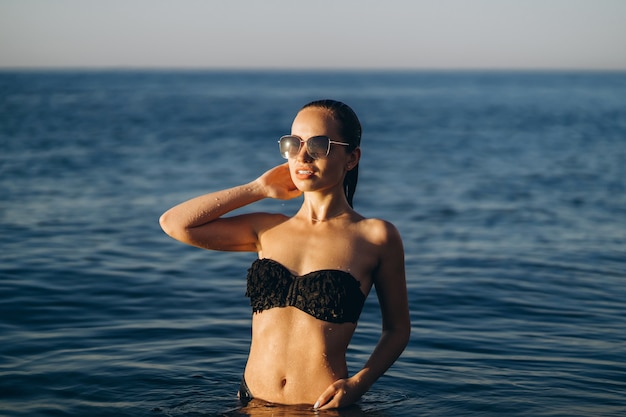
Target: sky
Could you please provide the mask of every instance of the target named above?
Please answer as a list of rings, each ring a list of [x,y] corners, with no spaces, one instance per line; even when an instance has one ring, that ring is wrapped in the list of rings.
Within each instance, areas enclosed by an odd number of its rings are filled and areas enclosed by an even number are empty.
[[[626,0],[246,0],[0,0],[0,68],[81,68],[302,69],[548,69],[626,70]]]

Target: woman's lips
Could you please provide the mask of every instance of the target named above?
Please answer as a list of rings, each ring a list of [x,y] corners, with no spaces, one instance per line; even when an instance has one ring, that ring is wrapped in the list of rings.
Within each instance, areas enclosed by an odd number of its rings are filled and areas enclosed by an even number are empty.
[[[297,168],[295,171],[296,177],[300,179],[305,179],[309,178],[314,175],[314,171],[312,169],[308,168]]]

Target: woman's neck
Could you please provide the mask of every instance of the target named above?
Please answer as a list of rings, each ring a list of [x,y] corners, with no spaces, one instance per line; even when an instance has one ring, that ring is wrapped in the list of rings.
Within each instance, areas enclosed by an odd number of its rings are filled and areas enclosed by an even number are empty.
[[[305,200],[300,210],[299,214],[305,218],[313,222],[326,222],[340,217],[343,215],[352,211],[352,209],[345,198],[338,199],[334,198],[318,199],[305,197]]]

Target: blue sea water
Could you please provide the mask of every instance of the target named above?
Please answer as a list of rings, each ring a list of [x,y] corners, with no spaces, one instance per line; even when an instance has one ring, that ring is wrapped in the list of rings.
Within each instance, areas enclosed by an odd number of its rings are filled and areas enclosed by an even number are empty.
[[[626,73],[522,72],[380,72],[0,71],[0,416],[116,416],[317,415],[309,409],[280,407],[240,410],[235,395],[249,348],[251,311],[245,293],[245,273],[255,254],[209,252],[179,244],[160,232],[158,217],[166,208],[195,195],[247,182],[282,161],[277,151],[276,138],[288,132],[297,109],[310,100],[329,96],[347,102],[358,112],[364,127],[362,162],[355,206],[362,214],[386,219],[396,224],[404,239],[413,336],[405,352],[354,409],[318,415],[403,416],[618,416],[626,413]],[[370,295],[347,357],[352,372],[359,369],[375,346],[381,327],[375,294]],[[295,211],[300,201],[266,201],[241,210]]]

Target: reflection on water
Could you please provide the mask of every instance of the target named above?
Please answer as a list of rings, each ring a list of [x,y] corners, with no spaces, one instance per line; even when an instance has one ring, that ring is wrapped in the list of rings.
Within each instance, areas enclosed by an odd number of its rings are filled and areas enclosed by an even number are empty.
[[[402,407],[402,403],[409,399],[405,393],[397,391],[381,390],[372,390],[364,395],[362,399],[352,406],[340,409],[326,410],[313,409],[311,405],[283,405],[268,403],[262,400],[254,399],[244,407],[238,407],[230,411],[226,412],[222,415],[232,417],[244,416],[275,417],[282,416],[309,417],[317,415],[326,417],[392,417],[397,414],[385,411],[393,407]]]
[[[313,416],[334,417],[384,417],[388,415],[378,412],[366,412],[358,405],[354,405],[346,408],[330,410],[316,410],[309,406],[301,405],[303,406],[291,405],[291,406],[271,404],[257,400],[253,400],[246,406],[223,414],[224,416],[233,417],[242,417],[246,416],[253,417],[309,417]]]

